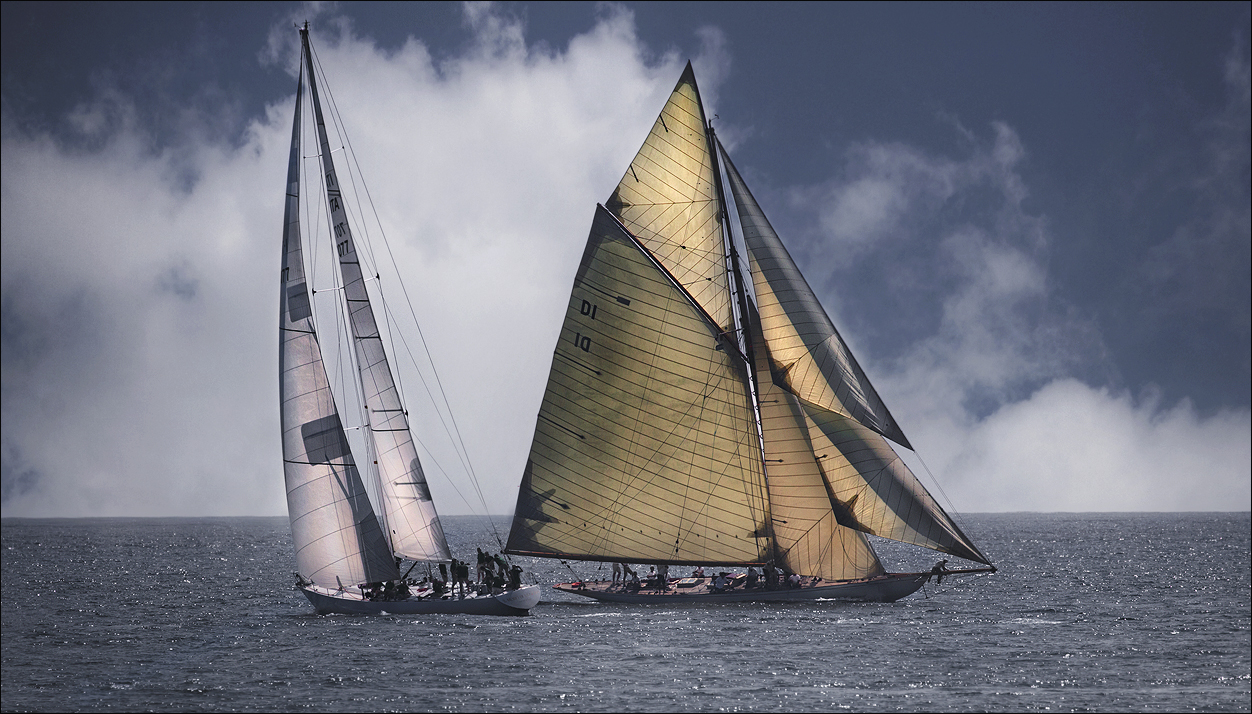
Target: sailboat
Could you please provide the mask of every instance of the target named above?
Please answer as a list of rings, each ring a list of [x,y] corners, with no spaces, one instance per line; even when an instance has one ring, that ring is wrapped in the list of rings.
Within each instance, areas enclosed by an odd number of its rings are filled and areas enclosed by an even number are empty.
[[[834,599],[895,602],[934,579],[996,570],[918,480],[891,443],[912,451],[910,443],[838,333],[706,120],[692,66],[688,64],[647,138],[606,203],[597,205],[556,347],[505,551],[515,555],[624,564],[622,577],[557,583],[556,590],[606,601],[627,602],[776,601]],[[947,567],[946,559],[925,572],[887,573],[867,535],[900,541],[972,561],[974,567]],[[744,280],[735,231],[746,250],[751,280]],[[668,577],[673,566],[693,568],[690,577]],[[631,563],[657,571],[640,580]]]
[[[279,333],[280,404],[284,469],[288,505],[298,571],[296,585],[319,613],[406,614],[449,613],[508,615],[526,614],[541,598],[538,585],[521,586],[517,565],[501,588],[501,576],[472,588],[459,579],[423,470],[373,309],[332,153],[318,90],[307,22],[300,31],[302,50],[287,181],[280,288]],[[328,379],[306,269],[301,227],[302,106],[306,73],[316,127],[320,165],[312,173],[325,189],[326,236],[332,240],[342,284],[334,291],[351,332],[344,350],[355,365],[356,389],[350,398],[364,401],[363,448],[366,458],[356,459]],[[426,564],[429,577],[419,580],[408,577],[420,564]],[[448,561],[454,564],[451,584],[442,573]],[[366,487],[367,478],[375,485],[377,505]],[[400,570],[406,560],[413,562],[404,573]]]

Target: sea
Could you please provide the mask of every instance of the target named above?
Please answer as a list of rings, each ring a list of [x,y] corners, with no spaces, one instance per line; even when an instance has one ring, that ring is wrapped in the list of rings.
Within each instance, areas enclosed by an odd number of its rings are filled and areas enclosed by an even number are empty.
[[[527,616],[318,616],[293,586],[294,560],[287,518],[3,519],[0,707],[5,711],[314,711],[551,712],[1124,711],[1169,712],[1252,710],[1252,634],[1250,516],[1246,513],[966,514],[961,526],[1000,568],[996,574],[947,579],[896,603],[825,602],[675,606],[603,604],[553,591],[545,585],[571,579],[608,579],[605,565],[520,558],[527,581],[545,584],[544,600]],[[456,556],[472,560],[476,546],[496,553],[508,519],[445,516],[444,525]],[[889,570],[930,569],[938,554],[885,542],[876,546]]]

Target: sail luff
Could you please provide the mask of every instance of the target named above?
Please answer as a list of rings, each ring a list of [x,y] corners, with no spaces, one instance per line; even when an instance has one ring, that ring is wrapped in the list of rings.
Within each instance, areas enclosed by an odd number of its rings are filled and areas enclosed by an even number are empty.
[[[315,583],[331,587],[389,580],[400,576],[351,455],[325,371],[313,321],[309,291],[305,277],[299,215],[300,197],[301,119],[304,65],[298,84],[287,183],[280,282],[279,335],[280,414],[286,495],[299,575]]]
[[[373,444],[389,540],[396,555],[417,560],[449,560],[451,556],[409,428],[408,419],[398,392],[371,304],[333,160],[316,84],[310,47],[306,41],[303,51],[310,70],[310,88],[320,148],[331,223],[355,347],[358,375],[365,403],[369,437]]]

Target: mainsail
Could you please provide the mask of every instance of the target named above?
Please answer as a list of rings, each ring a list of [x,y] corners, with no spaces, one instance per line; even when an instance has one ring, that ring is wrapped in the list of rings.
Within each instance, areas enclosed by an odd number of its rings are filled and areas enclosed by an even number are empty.
[[[396,556],[420,560],[448,560],[450,553],[431,500],[374,317],[335,171],[313,70],[313,61],[306,28],[301,31],[303,49],[289,162],[280,299],[280,396],[285,472],[289,510],[300,576],[316,584],[334,587],[399,579]],[[304,264],[300,220],[301,107],[306,67],[316,123],[330,218],[352,329],[361,392],[365,401],[369,445],[374,456],[366,470],[379,481],[384,519],[379,520],[353,456],[325,370]]]
[[[645,560],[700,563],[766,562],[764,482],[755,435],[742,428],[751,421],[752,407],[744,386],[745,366],[732,341],[608,211],[599,206],[576,277],[546,391],[508,545],[509,552],[559,555],[591,560]]]
[[[988,563],[896,454],[889,440],[912,448],[820,305],[705,120],[692,69],[689,63],[641,149],[604,208],[598,208],[572,291],[522,482],[506,552],[552,557],[661,563],[768,564],[833,581],[872,578],[885,572],[865,533],[893,539]],[[737,271],[718,164],[723,165],[747,247],[756,303],[748,299]]]

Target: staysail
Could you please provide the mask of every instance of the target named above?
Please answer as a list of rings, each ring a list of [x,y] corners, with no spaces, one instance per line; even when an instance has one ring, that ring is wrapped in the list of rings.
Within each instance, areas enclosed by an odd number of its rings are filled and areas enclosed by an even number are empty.
[[[333,161],[315,81],[311,74],[310,87],[321,152],[329,210],[356,352],[358,370],[368,421],[368,431],[378,469],[385,522],[391,548],[396,555],[416,560],[449,560],[451,556],[409,429],[408,420],[385,353],[382,339],[367,292],[356,243],[352,234]],[[310,47],[306,40],[303,52],[309,67],[313,66]]]
[[[315,583],[331,587],[396,579],[399,575],[384,534],[374,512],[352,456],[330,388],[314,326],[309,290],[305,277],[299,221],[301,138],[301,91],[298,91],[287,182],[279,313],[280,342],[279,359],[282,442],[287,499],[299,574]]]
[[[769,559],[764,488],[756,436],[750,429],[752,407],[745,386],[746,368],[732,341],[606,209],[599,206],[574,284],[539,416],[507,548],[508,552],[601,560],[645,560],[681,563],[762,563]]]
[[[719,148],[738,213],[751,268],[758,307],[761,337],[756,349],[765,352],[770,367],[761,379],[762,401],[767,385],[794,400],[841,525],[860,531],[945,552],[978,562],[989,563],[930,495],[884,437],[911,448],[904,435],[835,328],[719,142]]]

